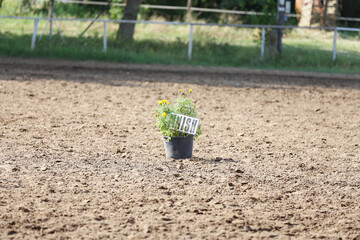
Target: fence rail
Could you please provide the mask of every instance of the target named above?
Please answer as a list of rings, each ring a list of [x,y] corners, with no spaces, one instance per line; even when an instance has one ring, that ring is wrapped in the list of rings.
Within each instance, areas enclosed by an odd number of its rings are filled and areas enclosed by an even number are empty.
[[[95,19],[80,19],[58,18],[32,17],[3,16],[0,16],[0,19],[28,20],[33,20],[34,22],[33,33],[31,43],[31,49],[35,49],[38,24],[40,20],[43,20],[51,22],[54,21],[71,21],[94,22],[103,22],[103,49],[105,53],[107,50],[107,35],[106,24],[110,22],[113,23],[123,23],[146,24],[155,24],[172,25],[176,25],[189,26],[188,59],[190,62],[192,58],[193,26],[210,26],[225,27],[248,28],[254,28],[261,29],[261,50],[260,54],[262,59],[264,58],[265,46],[265,29],[305,29],[334,31],[333,44],[333,49],[332,60],[335,61],[337,52],[336,51],[336,43],[337,39],[338,31],[345,31],[360,32],[360,28],[329,27],[308,27],[290,26],[268,25],[257,25],[235,24],[226,24],[204,23],[178,22],[156,21],[146,21],[124,20]]]

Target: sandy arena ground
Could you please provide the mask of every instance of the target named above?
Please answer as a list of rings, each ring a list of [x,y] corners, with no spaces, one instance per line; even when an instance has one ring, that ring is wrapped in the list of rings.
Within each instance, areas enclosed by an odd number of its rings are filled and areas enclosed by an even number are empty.
[[[0,239],[145,239],[260,239],[264,238],[287,239],[360,239],[360,76],[301,73],[220,68],[145,65],[4,58],[0,59]],[[173,94],[180,88],[186,90],[192,88],[204,132],[195,143],[193,158],[186,160],[165,159],[162,139],[154,126],[153,110],[160,98],[174,99]]]

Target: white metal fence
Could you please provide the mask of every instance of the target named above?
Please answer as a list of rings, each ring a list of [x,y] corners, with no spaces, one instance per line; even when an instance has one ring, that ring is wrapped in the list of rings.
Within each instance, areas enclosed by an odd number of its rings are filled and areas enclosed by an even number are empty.
[[[253,28],[261,29],[261,39],[260,54],[261,58],[264,58],[265,48],[265,29],[312,29],[332,31],[334,32],[333,39],[332,56],[332,60],[335,61],[337,54],[337,37],[339,31],[345,31],[360,32],[359,28],[330,27],[308,27],[288,26],[266,25],[255,25],[233,24],[222,24],[200,23],[178,22],[156,21],[144,21],[122,20],[112,20],[90,19],[78,19],[56,18],[30,17],[1,16],[0,16],[0,19],[12,19],[16,21],[19,20],[33,20],[34,24],[32,36],[31,41],[31,49],[35,49],[36,45],[38,26],[39,21],[46,21],[50,22],[63,21],[71,21],[94,22],[99,22],[103,24],[103,51],[106,52],[107,50],[107,29],[106,27],[107,23],[118,23],[151,24],[178,25],[189,26],[188,45],[188,58],[189,62],[192,58],[193,40],[193,26],[212,26],[223,27],[246,28]]]

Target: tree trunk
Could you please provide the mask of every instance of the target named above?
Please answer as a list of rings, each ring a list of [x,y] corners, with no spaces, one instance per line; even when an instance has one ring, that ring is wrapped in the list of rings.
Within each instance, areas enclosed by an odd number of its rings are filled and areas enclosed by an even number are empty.
[[[139,7],[141,0],[127,0],[123,15],[122,20],[137,20],[137,15]],[[120,39],[128,40],[132,40],[133,38],[134,31],[135,27],[135,23],[121,23],[118,30],[117,35],[117,39],[122,38]]]

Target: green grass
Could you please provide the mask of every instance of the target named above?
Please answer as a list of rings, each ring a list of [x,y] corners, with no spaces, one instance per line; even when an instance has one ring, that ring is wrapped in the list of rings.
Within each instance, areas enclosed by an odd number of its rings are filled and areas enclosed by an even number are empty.
[[[360,73],[360,47],[358,35],[351,35],[347,34],[343,37],[339,36],[338,43],[338,51],[346,54],[338,55],[335,64],[332,60],[332,32],[296,31],[287,31],[284,36],[283,45],[283,52],[281,56],[269,57],[267,52],[265,59],[260,59],[260,51],[259,30],[229,28],[221,27],[194,27],[193,53],[191,62],[187,60],[188,46],[188,34],[189,28],[185,26],[148,25],[142,24],[137,25],[134,42],[123,42],[114,40],[118,24],[108,24],[108,53],[103,53],[102,23],[95,23],[83,38],[78,35],[89,23],[81,22],[59,22],[55,27],[55,34],[50,42],[46,33],[42,39],[37,41],[35,51],[30,50],[33,21],[28,20],[22,21],[7,20],[1,19],[0,24],[0,56],[7,56],[68,59],[75,60],[92,60],[134,63],[183,64],[256,68],[313,71],[337,73]],[[45,25],[45,21],[40,21],[38,35],[38,39]],[[56,32],[58,27],[64,35],[64,42]]]

